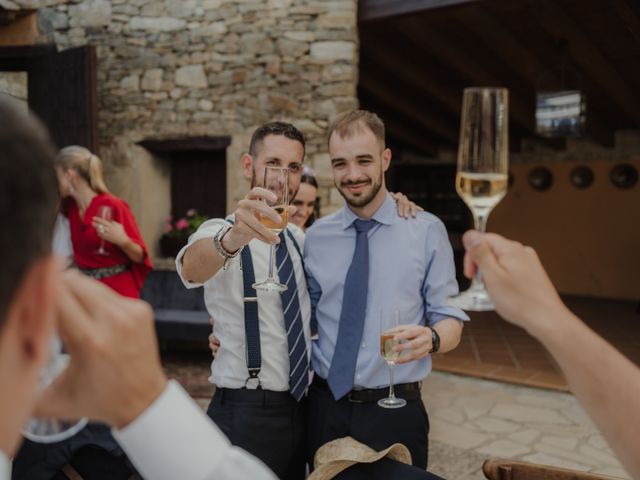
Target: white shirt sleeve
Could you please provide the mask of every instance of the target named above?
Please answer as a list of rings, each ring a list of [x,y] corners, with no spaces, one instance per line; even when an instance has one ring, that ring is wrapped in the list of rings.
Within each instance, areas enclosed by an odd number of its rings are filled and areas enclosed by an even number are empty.
[[[153,404],[131,423],[121,430],[112,429],[113,435],[143,477],[148,480],[174,480],[180,478],[192,480],[235,480],[241,478],[256,480],[266,479],[275,480],[275,475],[257,459],[239,448],[233,447],[225,436],[193,401],[177,382],[170,381],[164,391]]]
[[[197,231],[190,236],[187,244],[180,251],[176,257],[175,263],[177,272],[186,288],[195,288],[203,286],[203,283],[192,282],[188,279],[184,278],[182,274],[182,259],[188,249],[196,242],[204,238],[213,238],[224,226],[231,225],[223,219],[211,219],[206,221],[199,227]]]
[[[9,480],[11,476],[10,465],[9,459],[4,452],[0,449],[0,480]]]

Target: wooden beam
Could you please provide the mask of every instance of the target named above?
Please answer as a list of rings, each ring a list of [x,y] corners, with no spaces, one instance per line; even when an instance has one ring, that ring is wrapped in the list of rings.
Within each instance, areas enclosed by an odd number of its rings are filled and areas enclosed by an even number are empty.
[[[180,151],[217,151],[224,150],[231,142],[231,137],[227,136],[212,137],[206,136],[201,136],[197,137],[187,137],[171,139],[161,139],[163,140],[148,139],[138,142],[139,145],[155,153],[168,153]]]
[[[377,98],[383,104],[394,110],[399,110],[403,113],[412,121],[422,128],[450,142],[457,142],[458,133],[456,128],[444,123],[441,119],[435,118],[429,111],[428,106],[422,106],[398,84],[392,85],[376,76],[372,75],[361,75],[359,86]]]
[[[429,10],[457,6],[478,1],[479,0],[359,0],[358,7],[358,22],[362,23],[394,17],[402,15],[414,15]]]
[[[369,35],[366,30],[361,30],[361,64],[368,59],[373,62],[391,78],[395,76],[442,104],[455,118],[459,118],[462,101],[462,90],[451,86],[450,79],[438,78],[439,69],[430,67],[423,56],[421,46],[400,41],[393,35],[387,37],[380,37],[377,30],[371,31]],[[382,38],[382,41],[376,41],[377,38]]]
[[[561,37],[568,40],[568,50],[571,57],[585,72],[589,72],[596,82],[600,84],[606,92],[611,101],[615,103],[618,109],[626,115],[634,123],[636,127],[640,127],[640,111],[637,107],[640,103],[640,99],[636,92],[631,88],[589,38],[575,21],[553,2],[546,2],[536,10],[541,26],[556,38]]]
[[[427,140],[425,140],[425,133],[421,135],[406,128],[405,124],[397,123],[392,120],[384,124],[388,134],[387,136],[390,140],[394,139],[409,146],[414,150],[429,156],[436,156],[438,149],[434,145]]]
[[[418,151],[432,156],[436,154],[438,149],[438,141],[428,132],[415,128],[412,120],[408,118],[400,111],[396,109],[391,109],[382,104],[375,96],[361,88],[358,88],[358,97],[361,108],[374,112],[379,115],[385,124],[387,135],[387,142],[396,139]]]
[[[513,121],[520,123],[527,131],[534,132],[534,111],[533,102],[527,102],[522,99],[528,97],[520,91],[515,90],[513,85],[505,85],[505,79],[493,73],[483,66],[483,62],[472,54],[468,49],[460,46],[448,36],[441,35],[433,28],[423,28],[419,29],[413,28],[413,23],[404,20],[397,23],[393,33],[409,41],[418,42],[422,48],[424,57],[431,56],[438,59],[441,63],[451,66],[462,76],[461,80],[469,86],[491,86],[496,87],[505,86],[510,89],[510,115]]]

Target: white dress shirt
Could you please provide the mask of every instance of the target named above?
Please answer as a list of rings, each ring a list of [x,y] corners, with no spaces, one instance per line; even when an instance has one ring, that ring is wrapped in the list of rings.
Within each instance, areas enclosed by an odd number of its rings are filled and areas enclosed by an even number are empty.
[[[219,387],[232,388],[243,388],[248,375],[245,343],[243,289],[240,255],[228,263],[226,269],[221,269],[211,278],[204,283],[204,297],[208,312],[215,320],[214,332],[220,341],[220,347],[212,364],[210,381]],[[262,360],[262,368],[259,376],[264,389],[275,391],[287,391],[289,387],[289,363],[287,338],[280,293],[257,291]],[[307,349],[310,357],[310,303],[302,261],[290,238],[285,233],[285,238],[294,269]],[[230,224],[223,219],[212,219],[202,224],[198,230],[189,238],[189,242],[179,253],[176,259],[176,269],[187,288],[199,287],[203,284],[190,281],[182,275],[182,258],[188,248],[196,241],[206,238],[213,242],[213,238],[220,229]],[[256,281],[262,281],[268,276],[269,245],[254,238],[248,245],[251,251]],[[302,251],[304,244],[304,232],[297,226],[290,224],[286,227],[293,235]],[[248,387],[255,388],[255,382],[249,382]]]
[[[121,430],[112,429],[112,434],[142,476],[148,480],[174,480],[178,479],[201,480],[234,480],[242,478],[259,479],[276,479],[275,475],[260,461],[240,448],[232,446],[226,437],[193,401],[177,382],[170,381],[164,391],[156,401],[134,421]]]
[[[260,461],[240,448],[232,446],[226,437],[193,401],[177,382],[171,380],[165,389],[149,408],[122,430],[112,429],[112,434],[141,475],[148,480],[174,480],[178,479],[201,480],[234,480],[242,478],[249,478],[253,480],[276,480],[275,475]],[[10,480],[10,462],[4,453],[0,450],[0,480]]]
[[[9,480],[11,476],[10,465],[9,460],[4,452],[0,449],[0,480]]]

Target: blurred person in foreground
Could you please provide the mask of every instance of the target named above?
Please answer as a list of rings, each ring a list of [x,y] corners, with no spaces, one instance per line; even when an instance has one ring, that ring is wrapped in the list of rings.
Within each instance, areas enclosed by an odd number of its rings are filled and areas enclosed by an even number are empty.
[[[633,478],[640,478],[640,444],[638,440],[640,429],[640,412],[637,407],[640,396],[640,369],[573,314],[562,301],[533,249],[495,234],[482,234],[476,231],[468,231],[463,238],[467,252],[465,258],[465,276],[472,278],[477,267],[481,269],[485,285],[499,314],[508,321],[523,328],[544,345],[558,363],[566,377],[571,390],[602,433],[613,450]]]
[[[0,96],[0,221],[12,227],[0,230],[0,254],[3,266],[0,272],[0,474],[0,480],[9,479],[9,458],[16,452],[21,440],[21,430],[30,416],[38,415],[65,418],[87,417],[112,424],[114,436],[143,476],[148,479],[275,478],[267,468],[245,452],[233,447],[177,383],[167,381],[160,364],[151,309],[143,302],[123,297],[101,284],[74,272],[62,272],[61,261],[51,254],[51,238],[59,199],[56,175],[53,166],[54,150],[42,125],[17,107],[16,101]],[[69,366],[44,393],[38,393],[38,377],[48,358],[54,330],[59,332],[71,357]]]

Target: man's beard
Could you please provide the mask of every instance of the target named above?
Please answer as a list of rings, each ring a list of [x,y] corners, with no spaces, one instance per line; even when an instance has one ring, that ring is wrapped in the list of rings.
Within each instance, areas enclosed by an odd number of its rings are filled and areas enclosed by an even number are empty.
[[[263,187],[263,180],[259,183],[257,182],[257,178],[255,169],[252,169],[251,187],[252,189],[256,187]],[[298,190],[292,190],[289,185],[288,195],[289,194],[288,198],[289,202],[289,204],[291,204],[295,198],[298,192]]]
[[[369,179],[365,182],[372,185],[372,189],[370,193],[366,195],[362,195],[358,197],[350,197],[348,193],[343,188],[348,186],[366,183],[362,181],[348,182],[344,182],[339,186],[336,185],[336,187],[347,203],[349,205],[353,207],[362,207],[367,205],[373,200],[380,190],[382,185],[382,175],[376,181]]]

